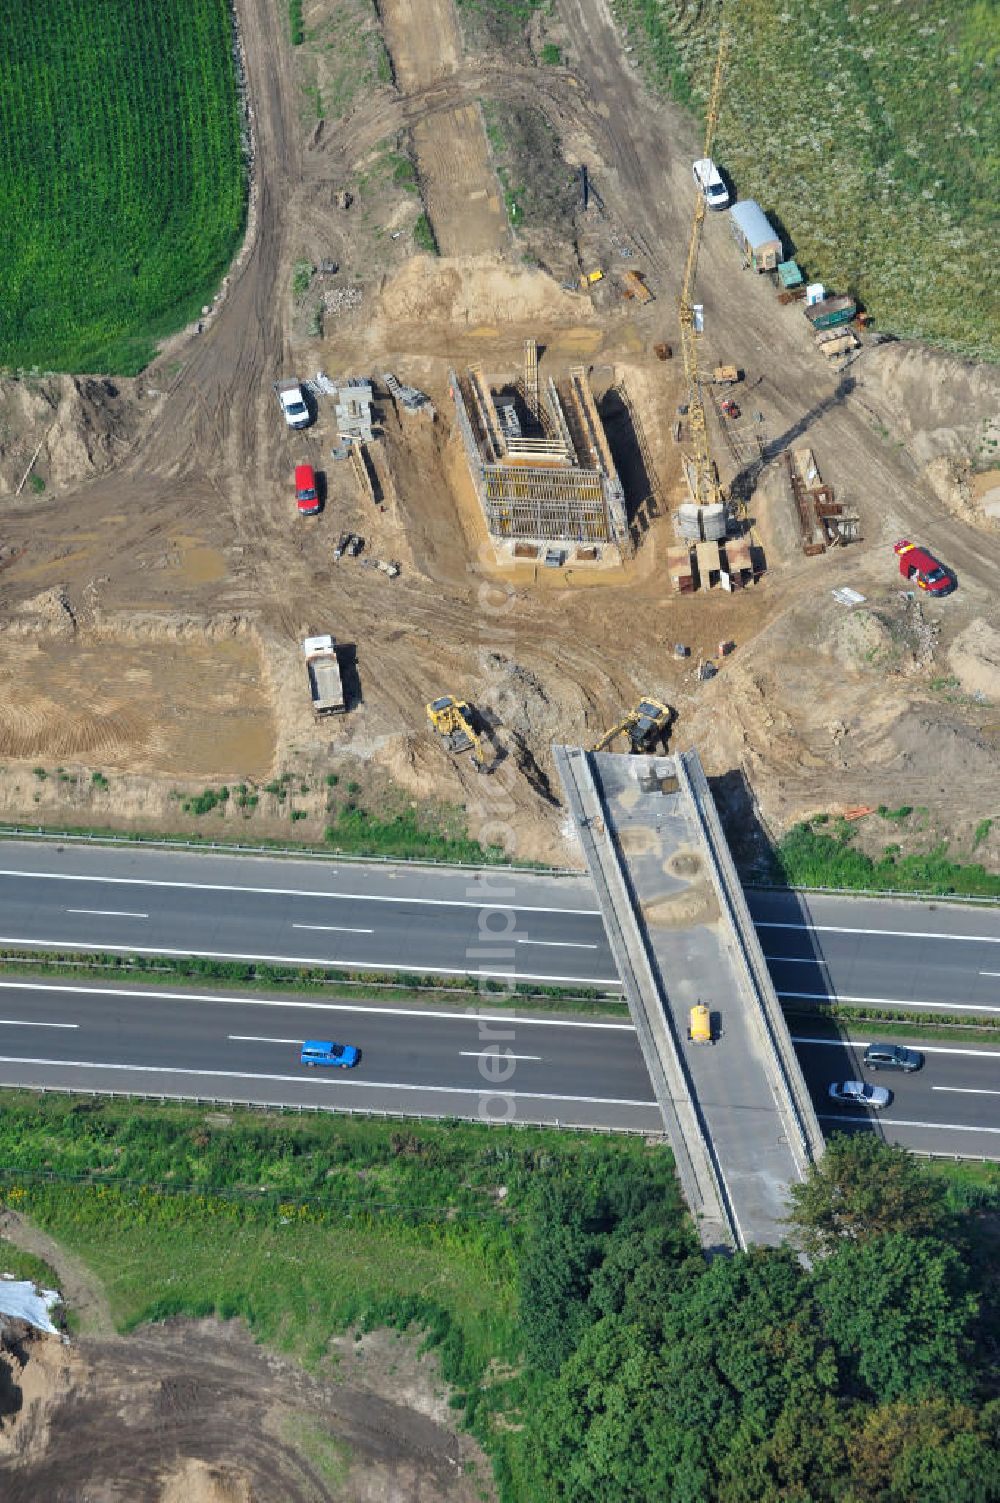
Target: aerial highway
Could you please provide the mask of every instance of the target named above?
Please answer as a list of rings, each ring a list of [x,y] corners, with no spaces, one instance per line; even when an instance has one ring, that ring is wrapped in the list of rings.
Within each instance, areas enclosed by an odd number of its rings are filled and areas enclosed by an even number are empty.
[[[484,993],[476,1011],[315,997],[241,996],[220,990],[21,978],[0,976],[0,1084],[48,1085],[295,1105],[337,1105],[379,1110],[653,1130],[661,1123],[632,1025],[618,1013],[604,1019],[499,1011]],[[601,987],[612,997],[618,985],[599,913],[587,879],[537,873],[416,868],[5,840],[0,847],[0,946],[307,962],[330,968],[516,977],[519,981]],[[1000,915],[993,908],[753,891],[749,902],[780,996],[902,1005],[929,1014],[944,1007],[988,1015],[1000,1013]],[[925,1070],[908,1077],[885,1077],[895,1099],[877,1121],[886,1136],[922,1149],[1000,1157],[1000,1051],[957,1043],[927,1045]],[[863,1077],[859,1056],[872,1033],[847,1044],[797,1023],[793,1037],[824,1128],[870,1125],[870,1118],[828,1100],[830,1081]],[[300,1067],[297,1047],[308,1037],[341,1039],[361,1046],[362,1064],[353,1072],[311,1072]]]
[[[522,980],[618,987],[595,898],[586,880],[493,870],[467,871],[166,852],[4,842],[0,844],[0,945],[186,955],[323,965],[333,967],[493,977],[515,974]]]
[[[495,1121],[537,1122],[658,1132],[663,1126],[633,1027],[625,1017],[591,1018],[490,1010],[488,1001],[477,1011],[310,997],[240,994],[197,989],[4,977],[0,979],[0,1085],[44,1086],[297,1106],[344,1108]],[[927,1061],[917,1074],[877,1076],[895,1095],[876,1123],[887,1138],[923,1150],[1000,1158],[1000,1049],[918,1041]],[[823,1038],[807,1029],[793,1035],[825,1131],[871,1125],[868,1115],[829,1101],[830,1081],[866,1077],[860,1063],[870,1032],[845,1041]],[[305,1069],[299,1062],[299,1048],[306,1038],[338,1039],[361,1047],[361,1063],[352,1071]]]
[[[232,1099],[259,1103],[356,1108],[501,1121],[514,1120],[661,1131],[662,1122],[632,1025],[626,1017],[595,1019],[491,1011],[487,1002],[479,1011],[284,996],[246,996],[201,990],[68,983],[0,978],[0,1083]],[[303,1068],[298,1057],[307,1037],[355,1043],[363,1054],[353,1070]]]
[[[177,852],[36,841],[0,842],[0,946],[185,955],[311,964],[334,968],[505,977],[542,984],[617,989],[618,981],[593,893],[586,878],[520,872],[437,869]],[[852,1003],[1000,1015],[1000,908],[756,891],[747,895],[779,996],[786,1000],[836,997]]]

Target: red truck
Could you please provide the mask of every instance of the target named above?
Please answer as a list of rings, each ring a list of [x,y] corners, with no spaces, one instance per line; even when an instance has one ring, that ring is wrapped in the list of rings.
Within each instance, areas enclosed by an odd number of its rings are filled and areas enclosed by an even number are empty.
[[[295,487],[297,508],[300,513],[306,515],[314,515],[320,511],[320,503],[313,466],[303,463],[295,466]]]
[[[914,583],[921,589],[935,595],[946,595],[956,588],[956,582],[953,576],[928,552],[907,540],[900,540],[895,543],[894,550],[899,559],[899,569],[902,577]]]

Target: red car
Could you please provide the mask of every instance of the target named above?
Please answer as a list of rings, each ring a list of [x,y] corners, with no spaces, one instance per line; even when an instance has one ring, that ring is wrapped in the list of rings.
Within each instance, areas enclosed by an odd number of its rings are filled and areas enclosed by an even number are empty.
[[[900,574],[906,579],[915,583],[919,588],[936,595],[944,595],[956,588],[956,580],[930,553],[907,540],[900,540],[895,543],[894,550],[899,559]]]
[[[299,512],[303,514],[310,515],[318,513],[320,509],[320,505],[314,470],[310,464],[300,464],[295,467],[295,481],[296,501]]]

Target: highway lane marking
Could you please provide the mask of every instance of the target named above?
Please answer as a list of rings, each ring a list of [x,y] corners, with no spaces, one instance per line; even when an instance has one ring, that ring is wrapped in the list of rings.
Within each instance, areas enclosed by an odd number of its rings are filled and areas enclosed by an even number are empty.
[[[150,914],[136,912],[112,910],[99,910],[67,908],[66,912],[72,914],[80,914],[98,916],[117,916],[141,919],[148,919]]]
[[[76,1023],[64,1023],[42,1022],[31,1020],[18,1020],[0,1019],[0,1026],[18,1026],[63,1029],[79,1029],[80,1025]]]
[[[527,1099],[636,1107],[658,1107],[656,1100],[644,1100],[512,1091],[485,1086],[480,1088],[353,1079],[343,1076],[285,1075],[153,1065],[148,1066],[118,1063],[5,1056],[0,1055],[0,1064],[29,1065],[70,1069],[111,1070],[130,1073],[289,1082],[299,1084],[340,1085],[372,1090],[391,1090],[493,1097],[499,1099]]]
[[[503,1023],[512,1026],[530,1026],[636,1032],[632,1022],[556,1018],[537,1018],[511,1013],[487,1014],[472,1008],[451,1011],[383,1006],[379,1004],[258,998],[232,994],[188,993],[157,989],[85,987],[63,983],[47,983],[0,979],[0,989],[69,993],[78,996],[109,996],[129,998],[179,1000],[191,1002],[341,1012],[356,1012],[365,1014],[430,1018],[473,1023]]]
[[[949,1011],[996,1013],[1000,1012],[1000,1007],[980,1004],[946,1002],[942,1001],[933,1002],[904,999],[888,999],[837,993],[808,993],[787,991],[778,989],[776,994],[780,998],[818,1001],[823,1002],[846,1002],[898,1007],[903,1009],[920,1008],[928,1008]]]
[[[970,935],[950,933],[942,931],[900,931],[888,929],[867,928],[779,921],[752,920],[756,928],[790,929],[806,932],[822,933],[826,932],[895,938],[937,939],[1000,944],[1000,936]]]
[[[528,1055],[516,1055],[501,1050],[499,1044],[476,1051],[459,1051],[460,1057],[482,1058],[488,1056],[504,1060],[521,1061],[541,1061],[542,1056]]]
[[[549,947],[586,949],[595,950],[599,948],[598,943],[586,943],[562,941],[544,941],[515,936],[515,943]]]
[[[1000,1090],[985,1088],[973,1088],[935,1085],[930,1088],[934,1091],[964,1094],[991,1095],[1000,1095]]]
[[[428,975],[452,975],[507,980],[514,983],[530,981],[553,984],[595,985],[621,987],[619,978],[552,975],[481,968],[430,966],[396,963],[373,959],[347,961],[323,957],[300,957],[257,953],[217,952],[207,950],[112,944],[88,944],[77,939],[43,940],[0,936],[0,944],[37,948],[71,949],[88,951],[204,958],[240,961],[268,962],[349,970],[363,964],[368,969],[397,972],[412,973],[416,970]]]
[[[765,961],[770,963],[791,964],[808,964],[828,969],[828,963],[820,957],[816,956],[804,957],[774,956],[764,955]]]
[[[986,971],[979,971],[980,976],[993,978],[996,977],[1000,977],[1000,972]]]
[[[919,1046],[919,1052],[931,1054],[951,1054],[985,1058],[1000,1058],[1000,1051],[983,1049],[954,1048],[949,1046],[939,1046],[925,1045],[921,1042]],[[847,1045],[855,1047],[866,1047],[874,1040],[856,1039],[852,1038],[832,1040],[800,1036],[790,1036],[793,1044],[813,1045],[823,1047],[843,1047]]]
[[[602,917],[599,910],[511,903],[501,901],[465,900],[344,892],[248,886],[232,884],[183,882],[175,880],[130,878],[95,875],[26,871],[0,868],[0,877],[11,877],[74,882],[85,882],[203,891],[233,892],[273,896],[277,895],[316,899],[453,907],[534,913],[545,913]]]
[[[259,1036],[229,1035],[227,1037],[229,1041],[263,1042],[264,1043],[286,1045],[301,1045],[304,1041],[300,1039],[282,1038],[275,1038]]]
[[[356,928],[327,925],[314,925],[293,923],[293,929],[312,930],[321,930],[327,932],[353,933],[360,934],[372,934],[376,931],[371,928]]]
[[[1000,1127],[995,1127],[932,1122],[887,1117],[883,1119],[888,1127],[902,1127],[925,1128],[943,1131],[972,1132],[981,1133],[1000,1134]],[[873,1120],[870,1116],[851,1116],[844,1114],[828,1114],[822,1113],[817,1115],[820,1121],[847,1122],[858,1123],[870,1125]]]

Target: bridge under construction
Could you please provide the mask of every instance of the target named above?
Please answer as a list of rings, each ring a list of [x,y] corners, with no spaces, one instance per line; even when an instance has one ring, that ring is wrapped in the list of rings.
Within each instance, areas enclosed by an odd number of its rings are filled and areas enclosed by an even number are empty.
[[[573,368],[564,379],[539,382],[536,341],[527,340],[522,375],[500,390],[493,390],[478,365],[461,376],[451,371],[450,386],[472,480],[489,534],[500,558],[552,562],[616,563],[631,550],[623,490],[584,367]]]

